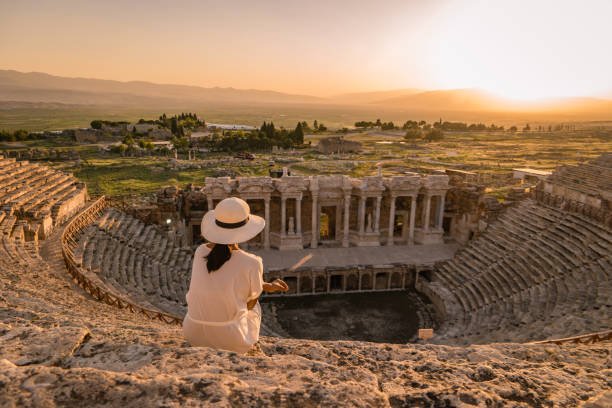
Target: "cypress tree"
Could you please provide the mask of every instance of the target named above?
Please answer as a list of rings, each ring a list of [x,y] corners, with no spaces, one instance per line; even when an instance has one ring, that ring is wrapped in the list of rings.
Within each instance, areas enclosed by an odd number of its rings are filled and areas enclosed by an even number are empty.
[[[302,145],[304,142],[304,131],[302,125],[302,123],[298,122],[294,132],[294,143],[298,145]]]

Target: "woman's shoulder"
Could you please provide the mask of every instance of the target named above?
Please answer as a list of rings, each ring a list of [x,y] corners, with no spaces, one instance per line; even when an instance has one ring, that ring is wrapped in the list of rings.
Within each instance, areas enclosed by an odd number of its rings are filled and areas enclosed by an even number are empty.
[[[206,243],[199,246],[198,247],[195,252],[195,255],[201,256],[205,256],[212,250],[213,244],[207,243]]]
[[[263,263],[262,258],[254,254],[245,251],[241,249],[237,251],[236,251],[244,262],[247,262],[254,265],[259,265]]]

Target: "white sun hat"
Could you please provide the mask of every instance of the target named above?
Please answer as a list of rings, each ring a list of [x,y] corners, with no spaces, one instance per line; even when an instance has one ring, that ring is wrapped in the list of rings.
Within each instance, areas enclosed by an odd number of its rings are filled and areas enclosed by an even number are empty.
[[[247,203],[242,199],[234,197],[224,199],[218,203],[214,210],[208,211],[204,216],[201,225],[201,233],[204,238],[210,242],[220,244],[230,244],[246,242],[261,232],[265,226],[265,219],[256,215],[250,214],[250,209]]]

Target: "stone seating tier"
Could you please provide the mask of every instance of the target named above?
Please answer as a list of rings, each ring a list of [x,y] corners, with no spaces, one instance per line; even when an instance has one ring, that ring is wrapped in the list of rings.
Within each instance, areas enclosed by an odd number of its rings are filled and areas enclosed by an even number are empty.
[[[612,165],[601,158],[593,162],[584,164],[577,166],[562,166],[547,179],[554,184],[564,185],[581,192],[592,195],[599,195],[601,191],[612,191]]]
[[[71,175],[37,164],[33,164],[26,161],[17,161],[0,157],[0,210],[6,211],[11,210],[18,219],[27,220],[31,225],[30,231],[36,231],[28,235],[28,239],[45,238],[56,225],[60,224],[81,208],[87,198],[86,186]],[[43,235],[38,236],[39,232]]]
[[[439,342],[463,341],[472,343],[517,338],[523,340],[541,336],[539,329],[523,330],[527,324],[537,328],[549,327],[545,332],[549,337],[568,336],[584,330],[596,331],[609,328],[610,320],[598,318],[612,309],[612,268],[611,261],[612,235],[607,228],[584,216],[540,205],[528,199],[505,213],[478,238],[459,251],[451,261],[436,265],[432,282],[440,282],[454,298],[445,300],[449,310],[453,302],[459,305],[459,313],[447,316]],[[564,325],[553,323],[564,320]]]
[[[108,285],[126,293],[131,299],[146,307],[151,305],[160,310],[180,315],[184,314],[185,298],[190,278],[192,250],[174,245],[157,226],[149,225],[127,214],[109,207],[93,225],[86,229],[79,239],[79,248],[75,255],[80,258],[84,268],[95,273]]]

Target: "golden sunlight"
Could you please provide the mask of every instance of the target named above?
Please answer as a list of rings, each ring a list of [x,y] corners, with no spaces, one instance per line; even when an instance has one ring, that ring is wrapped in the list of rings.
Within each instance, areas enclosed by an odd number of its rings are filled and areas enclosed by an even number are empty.
[[[576,7],[576,2],[558,1],[525,1],[503,2],[464,1],[450,3],[440,10],[429,38],[429,52],[426,57],[433,80],[440,88],[476,88],[485,89],[502,96],[522,100],[532,100],[552,97],[597,95],[603,91],[610,91],[610,72],[612,68],[612,55],[605,51],[612,36],[612,29],[607,20],[612,13],[612,3],[604,1],[589,1],[590,7]]]

